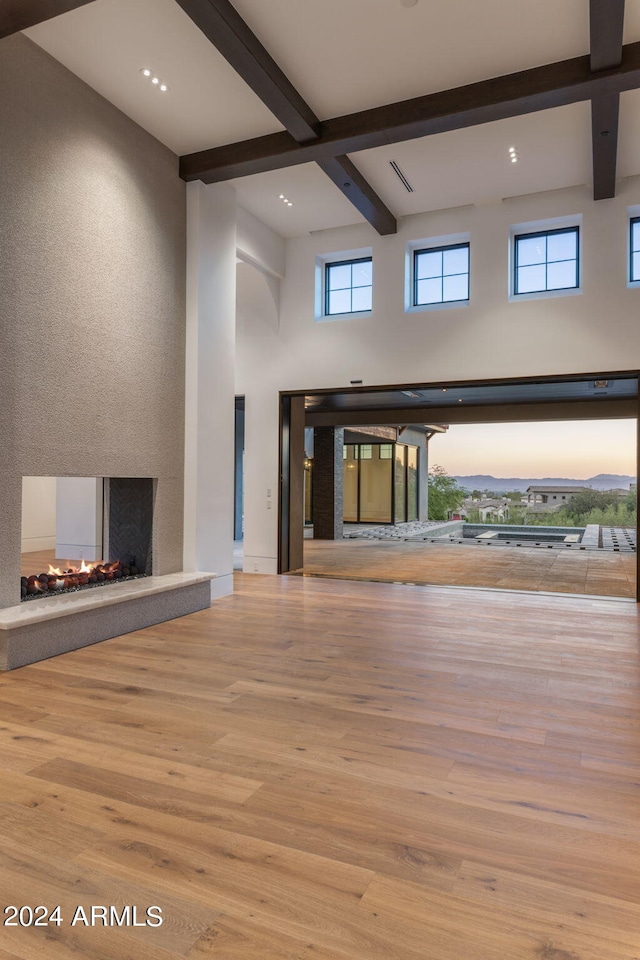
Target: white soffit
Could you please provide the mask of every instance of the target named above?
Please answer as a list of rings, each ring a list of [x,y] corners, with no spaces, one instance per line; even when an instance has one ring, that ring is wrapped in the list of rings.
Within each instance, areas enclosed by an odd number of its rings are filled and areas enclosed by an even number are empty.
[[[620,104],[618,154],[617,169],[617,179],[633,176],[640,174],[640,90],[633,90],[621,94]]]
[[[551,190],[590,182],[592,178],[591,165],[591,123],[589,102],[572,105],[370,150],[352,155],[351,159],[396,215],[401,216],[463,204],[489,202],[507,197]],[[395,159],[415,191],[408,193],[389,165]],[[512,145],[518,150],[518,163],[511,163],[509,149]]]
[[[323,119],[466,84],[587,53],[589,48],[588,1],[582,0],[536,0],[530,3],[519,0],[420,0],[410,9],[394,0],[233,0],[234,5],[315,112]]]
[[[181,154],[278,131],[282,126],[173,0],[94,0],[94,2],[25,31],[26,35],[136,122],[175,152]],[[171,89],[163,95],[140,75],[142,67],[150,67]]]
[[[361,223],[365,220],[354,207],[314,162],[280,170],[263,173],[230,181],[237,191],[238,202],[277,233],[284,237],[301,236],[312,231]],[[294,204],[291,208],[280,198],[281,193]]]

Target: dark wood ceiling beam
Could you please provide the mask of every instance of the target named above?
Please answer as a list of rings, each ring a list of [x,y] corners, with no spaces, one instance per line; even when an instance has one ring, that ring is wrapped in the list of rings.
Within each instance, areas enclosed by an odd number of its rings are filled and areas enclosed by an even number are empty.
[[[380,235],[388,235],[397,233],[397,222],[394,216],[353,163],[348,156],[341,156],[317,161],[318,165],[367,220],[371,223]]]
[[[352,427],[370,425],[431,424],[435,421],[440,424],[523,422],[632,418],[638,415],[638,398],[603,398],[546,402],[479,404],[457,404],[453,406],[435,406],[408,408],[385,408],[365,410],[345,410],[314,412],[307,410],[305,420],[306,427],[327,426],[337,426]]]
[[[584,56],[539,67],[461,87],[324,121],[316,140],[300,145],[287,131],[182,156],[180,163],[181,176],[186,180],[199,179],[211,183],[313,161],[329,159],[363,150],[579,102],[640,87],[640,42],[624,46],[622,62],[618,68],[594,74],[590,69],[590,56]]]
[[[623,31],[625,0],[590,0],[590,67],[592,72],[607,70],[618,67],[622,63],[623,40]]]
[[[287,130],[287,134],[298,144],[316,140],[321,122],[233,6],[229,0],[177,0],[180,6]],[[330,158],[325,165],[319,165],[366,219],[383,235],[397,232],[397,224],[395,219],[384,203],[348,158],[344,156]]]
[[[620,93],[609,93],[592,98],[592,143],[594,200],[609,199],[615,197]],[[615,69],[621,65],[623,53],[623,31],[625,0],[590,0],[590,66],[592,72]]]
[[[594,98],[591,104],[592,136],[593,190],[593,200],[609,199],[615,197],[618,138],[618,126],[620,94],[610,94]]]
[[[92,0],[0,0],[0,39],[11,35],[63,14],[94,1]]]

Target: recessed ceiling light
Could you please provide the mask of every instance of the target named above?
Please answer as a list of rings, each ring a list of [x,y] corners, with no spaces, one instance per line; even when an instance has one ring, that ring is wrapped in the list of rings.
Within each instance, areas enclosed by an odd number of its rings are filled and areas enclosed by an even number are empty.
[[[279,199],[284,200],[286,199],[284,195],[282,194],[280,194],[279,197]]]
[[[169,91],[169,85],[161,80],[150,67],[144,67],[140,69],[140,73],[148,80],[150,80],[151,84],[164,93]]]
[[[519,157],[516,146],[510,146],[508,149],[509,156],[512,163],[518,162]]]

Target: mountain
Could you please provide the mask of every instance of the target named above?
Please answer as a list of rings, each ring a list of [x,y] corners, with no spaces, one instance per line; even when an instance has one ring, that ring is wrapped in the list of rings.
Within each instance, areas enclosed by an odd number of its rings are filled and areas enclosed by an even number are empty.
[[[587,479],[563,478],[497,478],[491,475],[454,476],[454,478],[460,486],[470,491],[477,490],[505,493],[511,491],[525,492],[528,487],[533,485],[566,486],[572,485],[589,487],[598,490],[606,490],[616,488],[629,489],[631,483],[635,483],[637,478],[627,475],[599,474]]]

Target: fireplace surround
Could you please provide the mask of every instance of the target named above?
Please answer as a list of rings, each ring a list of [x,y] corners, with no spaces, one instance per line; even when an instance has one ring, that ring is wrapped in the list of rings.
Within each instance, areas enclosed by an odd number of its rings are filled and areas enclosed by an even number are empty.
[[[110,477],[104,479],[104,504],[100,505],[99,515],[103,517],[103,546],[106,560],[135,564],[141,575],[138,579],[115,578],[99,589],[46,592],[38,602],[24,604],[17,595],[15,604],[4,604],[0,611],[0,670],[8,670],[205,608],[210,604],[212,573],[163,572],[162,513],[159,518],[155,507],[162,485],[157,478]],[[20,583],[17,567],[15,583]]]
[[[49,592],[36,602],[22,603],[17,591],[13,603],[4,602],[0,610],[0,670],[8,670],[206,608],[210,605],[212,573],[166,572],[167,559],[163,554],[163,527],[165,519],[156,504],[162,501],[163,484],[158,478],[117,476],[104,479],[103,540],[105,559],[135,564],[143,576],[134,580],[116,578],[99,589]],[[18,552],[14,585],[20,585]]]
[[[209,606],[212,575],[184,572],[184,547],[187,204],[176,155],[20,33],[3,41],[0,111],[1,203],[6,229],[0,238],[0,286],[3,290],[0,317],[0,475],[0,668],[8,669]],[[139,581],[25,603],[20,602],[22,477],[68,477],[153,478],[152,575]]]

